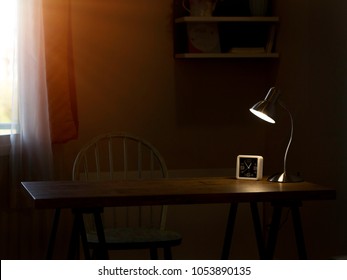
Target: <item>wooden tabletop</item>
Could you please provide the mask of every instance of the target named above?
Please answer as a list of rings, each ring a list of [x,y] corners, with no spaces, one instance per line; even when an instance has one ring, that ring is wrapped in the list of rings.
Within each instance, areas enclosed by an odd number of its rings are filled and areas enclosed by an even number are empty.
[[[204,178],[165,179],[149,180],[141,180],[98,182],[60,181],[47,181],[21,182],[31,202],[33,207],[42,209],[45,208],[70,208],[145,205],[172,204],[197,204],[243,202],[255,202],[297,200],[318,200],[335,199],[336,193],[335,189],[307,182],[293,183],[279,183],[269,182],[265,180],[260,181],[240,180],[224,177],[208,177]]]

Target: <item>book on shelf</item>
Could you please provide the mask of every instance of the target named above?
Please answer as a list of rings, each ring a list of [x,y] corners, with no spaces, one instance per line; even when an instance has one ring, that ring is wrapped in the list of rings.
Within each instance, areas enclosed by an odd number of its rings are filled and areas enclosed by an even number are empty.
[[[261,53],[265,53],[265,48],[261,47],[233,47],[235,48],[231,48],[229,52],[232,53],[238,54],[249,53],[255,53],[253,54]]]

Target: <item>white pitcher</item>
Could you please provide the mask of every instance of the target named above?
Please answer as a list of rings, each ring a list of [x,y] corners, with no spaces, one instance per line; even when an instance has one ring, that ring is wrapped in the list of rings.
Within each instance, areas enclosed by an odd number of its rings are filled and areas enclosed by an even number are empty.
[[[189,12],[191,16],[212,16],[214,10],[216,5],[217,0],[189,0],[189,6],[190,8],[188,9],[185,3],[188,0],[182,0],[182,4],[183,8]]]

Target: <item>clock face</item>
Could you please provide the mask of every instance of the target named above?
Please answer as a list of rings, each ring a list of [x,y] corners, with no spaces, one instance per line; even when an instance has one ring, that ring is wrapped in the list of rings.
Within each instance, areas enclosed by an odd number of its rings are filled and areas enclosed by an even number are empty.
[[[239,176],[241,177],[256,178],[258,173],[258,159],[256,158],[240,158],[240,163]]]
[[[262,156],[250,155],[239,155],[237,158],[236,175],[236,179],[240,179],[261,180],[263,176],[263,158]]]

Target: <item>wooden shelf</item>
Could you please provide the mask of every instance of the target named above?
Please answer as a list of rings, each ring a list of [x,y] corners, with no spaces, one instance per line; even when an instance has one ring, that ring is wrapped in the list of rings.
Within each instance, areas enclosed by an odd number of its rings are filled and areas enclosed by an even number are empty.
[[[180,53],[175,55],[175,58],[278,58],[280,54],[276,53],[253,53],[249,52],[251,53]]]
[[[199,17],[185,16],[187,17],[182,17],[175,19],[175,23],[199,22],[267,22],[271,23],[277,22],[279,21],[279,17]]]

